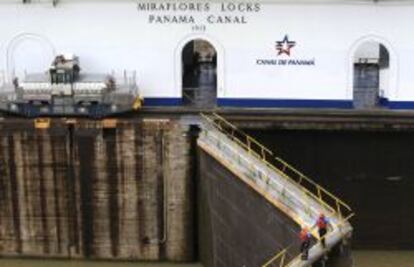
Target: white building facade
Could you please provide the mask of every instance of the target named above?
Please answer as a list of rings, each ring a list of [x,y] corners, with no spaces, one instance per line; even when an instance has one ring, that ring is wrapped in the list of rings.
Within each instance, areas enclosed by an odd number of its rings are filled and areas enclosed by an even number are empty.
[[[414,35],[411,30],[414,25],[414,1],[323,0],[319,1],[241,1],[237,0],[229,1],[88,1],[62,0],[53,5],[51,1],[34,1],[24,4],[20,1],[0,1],[0,69],[4,69],[6,80],[10,81],[13,76],[21,76],[25,72],[40,72],[46,70],[56,54],[70,52],[80,56],[82,71],[91,73],[130,70],[137,70],[138,83],[146,105],[181,105],[183,101],[184,66],[183,51],[187,44],[194,40],[202,40],[210,44],[217,52],[212,61],[214,65],[216,104],[220,106],[259,107],[305,107],[356,108],[355,99],[360,88],[374,89],[373,96],[378,99],[372,106],[394,109],[414,109],[414,76],[412,72],[414,60]]]

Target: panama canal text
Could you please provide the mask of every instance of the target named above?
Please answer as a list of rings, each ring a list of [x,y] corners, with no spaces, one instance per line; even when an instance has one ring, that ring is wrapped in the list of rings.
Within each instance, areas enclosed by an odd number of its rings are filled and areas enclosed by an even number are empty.
[[[139,2],[136,9],[140,12],[148,12],[148,23],[151,24],[248,24],[248,19],[247,14],[257,13],[261,11],[261,4],[253,2],[239,2],[235,3],[229,2],[218,3],[188,2]],[[197,16],[202,13],[206,14],[200,20],[200,16]]]

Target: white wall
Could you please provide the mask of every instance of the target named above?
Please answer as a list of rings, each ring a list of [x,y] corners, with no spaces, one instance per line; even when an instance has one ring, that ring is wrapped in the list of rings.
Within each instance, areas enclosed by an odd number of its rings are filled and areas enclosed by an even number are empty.
[[[0,15],[2,26],[0,30],[0,69],[7,68],[7,51],[13,39],[22,34],[36,34],[44,38],[14,41],[14,58],[16,71],[42,69],[55,52],[73,52],[80,56],[82,70],[90,72],[108,72],[112,70],[120,72],[124,69],[137,70],[139,85],[146,97],[181,97],[179,62],[179,52],[186,39],[203,37],[217,46],[219,67],[219,97],[226,98],[318,99],[352,99],[352,64],[355,50],[364,41],[372,39],[380,40],[390,52],[391,77],[385,95],[393,100],[414,100],[414,76],[411,71],[414,60],[414,36],[411,29],[414,24],[414,5],[387,5],[303,4],[261,4],[261,12],[244,14],[240,12],[230,13],[234,15],[244,15],[249,23],[242,25],[206,24],[206,31],[194,31],[191,24],[171,24],[157,25],[148,23],[148,14],[157,12],[138,12],[134,2],[81,3],[63,3],[55,8],[45,4],[26,5],[18,4],[0,4]],[[296,43],[290,58],[315,60],[315,66],[265,66],[256,64],[256,59],[289,59],[287,55],[277,56],[275,42],[283,39],[286,34]],[[185,12],[203,22],[209,13],[197,12]]]
[[[361,44],[357,50],[354,55],[354,62],[359,62],[359,59],[377,59],[377,61],[380,57],[380,44],[376,42],[370,41],[364,42],[366,43]]]

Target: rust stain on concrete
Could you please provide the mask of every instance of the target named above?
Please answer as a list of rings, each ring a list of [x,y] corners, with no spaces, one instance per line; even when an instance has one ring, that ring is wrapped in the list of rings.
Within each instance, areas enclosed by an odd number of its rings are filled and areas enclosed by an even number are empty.
[[[107,259],[190,261],[194,259],[194,211],[192,185],[192,156],[190,152],[191,140],[186,134],[189,129],[172,120],[118,120],[116,128],[103,128],[101,122],[90,120],[79,120],[75,123],[68,124],[58,119],[53,120],[49,129],[36,130],[30,120],[9,121],[5,119],[0,125],[0,256],[19,256]]]

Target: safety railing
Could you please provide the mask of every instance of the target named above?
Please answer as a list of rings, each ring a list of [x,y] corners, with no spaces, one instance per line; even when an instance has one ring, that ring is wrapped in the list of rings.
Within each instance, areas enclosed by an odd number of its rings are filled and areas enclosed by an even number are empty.
[[[307,209],[306,204],[302,202],[311,199],[315,201],[327,211],[326,215],[336,219],[331,222],[336,229],[340,229],[354,215],[349,205],[334,195],[293,167],[281,158],[276,156],[268,149],[255,139],[242,131],[219,115],[214,113],[210,115],[202,114],[202,117],[207,121],[209,125],[214,127],[222,134],[237,144],[250,155],[258,160],[270,169],[292,183],[297,185],[296,188],[302,192],[304,197],[300,199],[286,198],[283,192],[277,192],[284,197],[284,201],[290,209],[300,207]],[[289,248],[285,248],[265,263],[263,267],[277,267],[287,266],[292,259],[288,254]],[[271,187],[274,182],[269,175],[261,175],[268,187]],[[312,231],[315,238],[319,241],[316,231]],[[249,164],[246,162],[239,162],[242,164]],[[220,148],[225,150],[225,145]],[[242,161],[239,156],[237,161]],[[218,135],[216,138],[220,138]]]
[[[353,212],[349,205],[330,192],[279,157],[274,155],[273,152],[268,149],[254,138],[248,135],[218,114],[214,113],[210,115],[202,114],[203,118],[213,125],[224,134],[243,148],[251,155],[262,161],[265,165],[285,178],[290,180],[299,185],[304,194],[315,200],[327,210],[331,213],[326,215],[330,216],[336,216],[343,219]]]
[[[205,144],[209,144],[210,149],[217,149],[211,152],[220,157],[221,163],[231,170],[242,175],[240,178],[255,188],[261,194],[267,194],[272,195],[272,199],[276,200],[279,205],[278,208],[296,215],[291,218],[300,225],[313,223],[309,219],[312,215],[317,216],[320,209],[312,209],[312,201],[298,189],[296,185],[278,173],[271,169],[260,160],[250,155],[236,142],[232,140],[215,128],[209,129],[211,127],[216,127],[204,124],[204,130],[200,133],[199,144],[206,150]]]
[[[194,97],[191,96],[188,92],[184,91],[182,92],[183,96],[183,99],[185,102],[186,103],[189,105],[194,105],[196,102],[194,98]]]
[[[281,251],[265,263],[262,267],[283,267],[286,265],[287,261],[287,257],[288,249],[286,248]]]
[[[290,266],[291,263],[296,260],[296,261],[301,260],[301,254],[299,255],[293,260],[289,262],[286,260],[289,249],[289,247],[284,249],[278,253],[261,266],[264,267],[283,267]],[[340,227],[344,225],[349,222],[349,220],[356,214],[352,213],[345,218],[341,218],[343,219],[337,224],[337,227]],[[319,243],[321,241],[320,240],[319,236],[314,236],[314,239],[315,237]],[[331,235],[328,231],[327,236]]]

